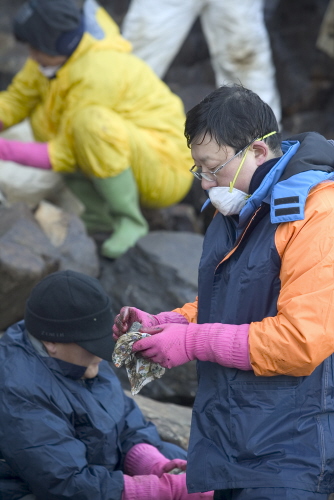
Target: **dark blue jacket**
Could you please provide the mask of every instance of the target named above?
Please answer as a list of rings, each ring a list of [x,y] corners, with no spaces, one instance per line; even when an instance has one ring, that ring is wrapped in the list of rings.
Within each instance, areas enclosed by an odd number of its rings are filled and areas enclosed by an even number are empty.
[[[168,458],[185,457],[187,453],[173,445],[161,441],[153,424],[146,422],[136,403],[125,395],[116,376],[106,361],[101,362],[98,376],[87,381],[70,378],[76,375],[75,365],[58,361],[51,357],[40,357],[24,331],[24,322],[20,322],[9,329],[0,341],[0,457],[6,461],[0,460],[0,500],[15,500],[31,492],[42,500],[120,500],[123,488],[123,475],[122,468],[125,455],[134,445],[142,442],[154,445]]]
[[[279,487],[296,488],[325,493],[334,491],[334,363],[332,354],[308,376],[302,377],[282,375],[268,377],[255,375],[253,371],[243,371],[208,362],[198,362],[199,386],[194,406],[188,458],[187,482],[190,492],[242,488]],[[206,233],[199,270],[198,323],[242,324],[262,321],[265,317],[275,317],[277,313],[277,300],[281,289],[280,277],[281,259],[275,244],[275,234],[279,225],[285,222],[303,219],[305,201],[310,189],[321,181],[333,180],[334,148],[318,134],[307,134],[298,140],[283,144],[284,155],[268,173],[241,212],[239,219],[216,214]],[[307,258],[307,249],[300,249],[301,258]],[[226,261],[221,260],[233,249]]]

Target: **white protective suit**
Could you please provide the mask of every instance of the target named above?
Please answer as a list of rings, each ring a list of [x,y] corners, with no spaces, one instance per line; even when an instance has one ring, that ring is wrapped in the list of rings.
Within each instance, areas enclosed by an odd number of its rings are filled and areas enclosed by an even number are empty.
[[[223,84],[234,82],[242,84],[256,93],[271,106],[279,123],[281,118],[281,107],[275,79],[275,70],[272,59],[270,43],[264,20],[264,0],[132,0],[122,25],[122,35],[132,43],[134,53],[148,63],[160,78],[163,78],[167,70],[187,36],[196,18],[200,17],[202,27],[209,49],[217,87]]]

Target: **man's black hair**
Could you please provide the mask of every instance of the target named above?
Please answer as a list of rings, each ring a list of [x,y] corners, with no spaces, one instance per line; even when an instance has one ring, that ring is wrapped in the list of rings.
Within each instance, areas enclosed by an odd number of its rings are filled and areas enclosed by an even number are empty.
[[[221,146],[230,146],[237,152],[246,147],[251,141],[262,137],[271,132],[278,132],[264,140],[274,154],[281,155],[281,136],[276,118],[271,108],[258,95],[238,84],[221,86],[207,96],[187,113],[185,125],[185,135],[189,148],[196,139],[201,141],[207,136],[212,138]]]

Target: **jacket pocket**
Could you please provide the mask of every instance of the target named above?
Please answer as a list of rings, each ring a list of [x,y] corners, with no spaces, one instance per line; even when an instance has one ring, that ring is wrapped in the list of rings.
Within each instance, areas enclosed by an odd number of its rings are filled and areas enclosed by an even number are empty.
[[[297,411],[296,404],[296,387],[298,383],[297,379],[284,381],[271,379],[270,381],[245,382],[230,382],[229,388],[230,410],[230,433],[232,457],[236,462],[242,462],[249,461],[255,467],[269,460],[273,463],[279,461],[292,451],[294,447],[294,438],[296,430]]]

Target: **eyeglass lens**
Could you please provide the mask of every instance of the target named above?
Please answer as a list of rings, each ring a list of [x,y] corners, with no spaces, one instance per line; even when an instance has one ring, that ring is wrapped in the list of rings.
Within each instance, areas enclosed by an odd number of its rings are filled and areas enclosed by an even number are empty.
[[[203,180],[211,181],[215,181],[216,179],[215,175],[213,173],[207,172],[203,173],[201,167],[197,167],[196,166],[192,167],[191,171],[196,178],[200,180],[205,179]]]

